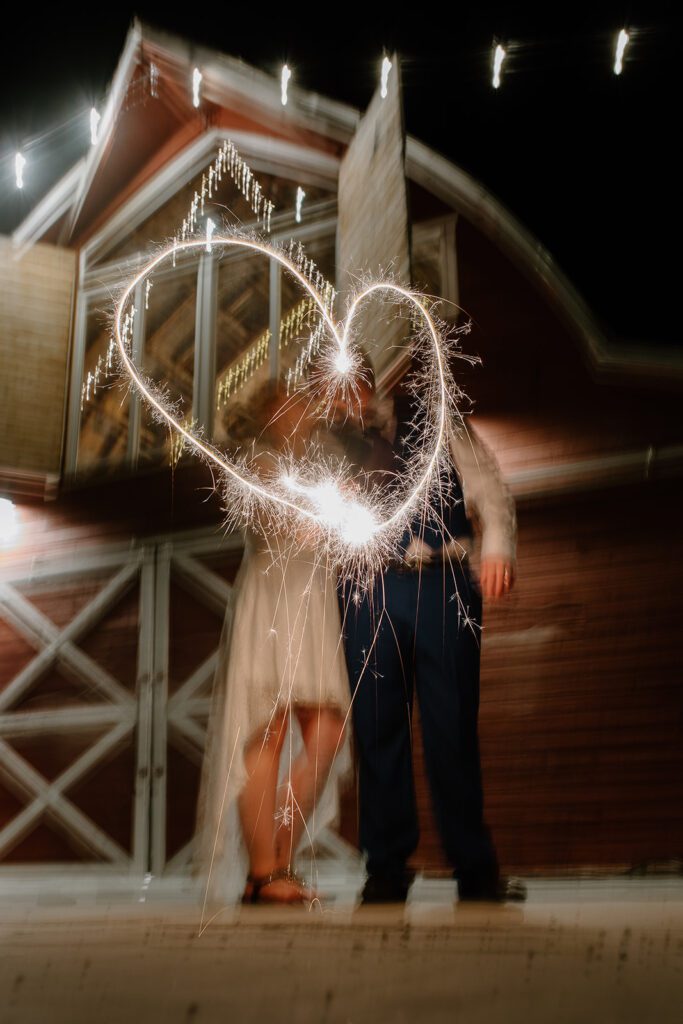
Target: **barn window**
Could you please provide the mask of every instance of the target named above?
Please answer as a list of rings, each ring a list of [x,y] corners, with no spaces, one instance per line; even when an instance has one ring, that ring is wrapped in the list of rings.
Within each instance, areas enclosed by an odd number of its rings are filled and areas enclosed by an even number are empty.
[[[147,375],[168,385],[169,398],[179,403],[181,420],[203,424],[209,436],[222,443],[222,412],[228,398],[257,385],[261,379],[292,367],[307,337],[305,321],[298,320],[298,332],[292,329],[303,298],[296,283],[267,258],[238,250],[208,253],[194,251],[156,270],[150,290],[138,285],[133,346],[135,359]],[[191,193],[187,185],[164,197],[155,194],[132,226],[113,218],[110,235],[91,247],[92,260],[82,259],[71,384],[71,409],[66,463],[70,474],[108,475],[168,464],[176,457],[167,426],[155,422],[132,389],[118,386],[107,372],[112,289],[144,262],[152,244],[174,236]],[[300,240],[320,270],[333,284],[336,223],[335,193],[310,171],[295,179],[261,171],[258,175],[268,194],[275,197],[278,214],[273,217],[271,238],[276,241]],[[221,200],[228,205],[233,223],[236,214],[248,228],[253,216],[244,198],[234,189]],[[301,223],[295,221],[297,186],[303,180],[307,203]],[[205,212],[220,223],[220,204]]]

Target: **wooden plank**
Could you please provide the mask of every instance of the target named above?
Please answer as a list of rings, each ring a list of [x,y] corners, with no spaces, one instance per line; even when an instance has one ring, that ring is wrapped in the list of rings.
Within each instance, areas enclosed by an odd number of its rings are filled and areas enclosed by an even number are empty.
[[[0,433],[0,465],[40,472],[59,472],[66,394],[66,375],[76,264],[76,252],[42,242],[19,252],[8,238],[0,238],[0,404],[12,429]],[[38,402],[40,413],[35,415]]]

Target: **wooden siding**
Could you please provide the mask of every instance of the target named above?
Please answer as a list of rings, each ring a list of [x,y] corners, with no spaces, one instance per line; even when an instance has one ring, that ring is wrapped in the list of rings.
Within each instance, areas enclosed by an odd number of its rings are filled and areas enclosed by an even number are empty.
[[[6,238],[0,238],[0,407],[2,411],[0,437],[0,467],[41,473],[58,472],[60,467],[67,363],[76,262],[74,252],[41,242],[22,253]]]
[[[683,853],[683,684],[680,651],[681,628],[680,567],[683,562],[683,543],[678,526],[683,510],[679,486],[662,481],[639,489],[624,488],[520,506],[518,581],[508,600],[485,607],[480,700],[480,730],[486,813],[504,865],[529,871],[585,866],[628,868],[642,863],[680,858]],[[418,795],[424,836],[416,859],[421,865],[444,866],[432,820],[426,780],[418,768]],[[416,756],[419,765],[422,749],[418,738]]]

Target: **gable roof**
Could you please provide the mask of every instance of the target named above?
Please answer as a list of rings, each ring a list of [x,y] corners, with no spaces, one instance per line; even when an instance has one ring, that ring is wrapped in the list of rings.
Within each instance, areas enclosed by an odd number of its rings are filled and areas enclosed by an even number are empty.
[[[357,109],[291,84],[288,107],[281,107],[279,80],[242,61],[134,19],[108,92],[97,143],[48,193],[13,232],[14,243],[24,246],[43,239],[62,245],[79,246],[135,192],[208,131],[239,129],[294,142],[341,159],[362,115]],[[683,358],[678,352],[611,343],[587,304],[544,247],[501,202],[462,169],[412,136],[406,137],[406,174],[463,214],[486,235],[494,240],[533,282],[582,342],[594,370],[602,373],[643,375],[678,380],[683,376]],[[191,72],[196,65],[202,72],[202,104],[198,111],[191,103]],[[159,103],[148,105],[150,66],[158,68]]]

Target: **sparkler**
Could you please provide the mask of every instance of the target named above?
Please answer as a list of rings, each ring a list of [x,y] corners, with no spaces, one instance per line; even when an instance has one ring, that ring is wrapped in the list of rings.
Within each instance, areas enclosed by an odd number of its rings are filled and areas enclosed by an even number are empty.
[[[299,543],[322,546],[330,565],[342,565],[358,578],[367,577],[388,556],[418,510],[438,497],[440,472],[449,459],[448,435],[460,415],[454,400],[460,393],[451,380],[447,352],[452,349],[427,297],[389,280],[364,283],[350,300],[343,322],[335,321],[326,282],[318,288],[286,248],[273,245],[253,234],[232,231],[203,238],[167,243],[123,289],[116,304],[112,327],[122,379],[135,385],[158,421],[165,423],[186,445],[218,472],[222,482],[228,526],[243,526],[246,521],[271,531],[276,525],[303,539]],[[209,245],[214,249],[241,249],[273,259],[297,281],[311,302],[325,337],[314,373],[295,387],[295,398],[302,398],[324,420],[340,399],[348,404],[358,400],[358,387],[363,375],[354,324],[363,306],[374,297],[408,305],[414,322],[422,325],[416,342],[425,346],[423,365],[412,385],[423,414],[425,426],[419,444],[414,445],[405,466],[405,486],[401,495],[388,495],[354,478],[346,461],[325,454],[321,445],[311,442],[302,460],[282,453],[275,473],[266,480],[257,470],[255,460],[246,454],[232,457],[217,448],[199,429],[181,422],[179,403],[171,401],[167,387],[145,377],[132,358],[128,342],[133,316],[131,299],[139,282],[144,281],[170,256]]]

